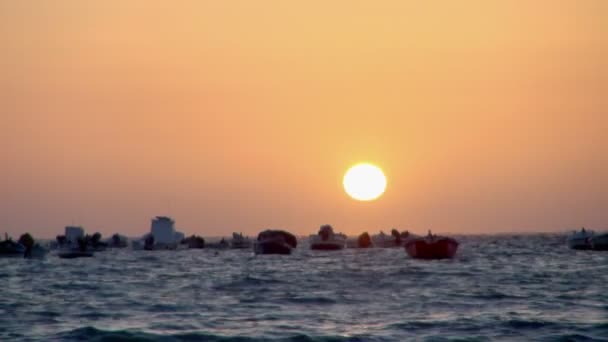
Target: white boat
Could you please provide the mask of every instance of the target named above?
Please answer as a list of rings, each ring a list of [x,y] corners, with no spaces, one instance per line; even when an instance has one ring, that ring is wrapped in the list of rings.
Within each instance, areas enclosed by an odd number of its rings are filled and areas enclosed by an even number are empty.
[[[608,250],[608,233],[604,233],[602,234],[597,234],[590,238],[590,241],[591,249],[596,250],[604,251]]]
[[[146,234],[138,241],[132,241],[132,248],[135,250],[175,250],[179,248],[180,243],[185,237],[183,233],[175,230],[174,226],[175,222],[172,218],[165,216],[158,216],[152,219],[150,233]]]
[[[243,233],[238,233],[234,232],[232,235],[232,239],[230,243],[231,248],[236,249],[246,249],[251,248],[252,244],[251,240],[247,237],[242,234]]]
[[[583,227],[579,232],[575,231],[569,236],[567,240],[568,246],[572,249],[580,250],[584,250],[591,249],[591,240],[594,235],[594,231],[588,231]]]
[[[326,224],[321,226],[318,233],[309,237],[310,248],[314,250],[340,250],[345,248],[346,244],[347,236],[343,234],[339,233],[335,234],[331,225]]]

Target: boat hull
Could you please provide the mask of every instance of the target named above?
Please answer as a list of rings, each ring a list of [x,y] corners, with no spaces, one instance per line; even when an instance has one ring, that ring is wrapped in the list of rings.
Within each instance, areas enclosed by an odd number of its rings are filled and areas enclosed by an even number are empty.
[[[411,240],[406,243],[405,249],[410,257],[420,259],[448,259],[454,257],[458,248],[459,243],[455,240],[450,238],[441,238],[436,240],[418,239]]]
[[[83,257],[93,257],[93,252],[63,252],[58,254],[59,257],[65,259],[71,259]]]
[[[608,234],[602,234],[600,235],[594,236],[594,237],[590,239],[590,243],[591,249],[599,251],[608,251]]]
[[[286,255],[291,254],[292,248],[288,243],[282,242],[260,242],[255,244],[254,250],[255,254],[279,254]]]
[[[11,240],[7,240],[0,242],[0,257],[23,257],[26,251],[26,248],[22,245]]]
[[[344,242],[338,243],[339,242],[334,243],[330,242],[317,242],[319,243],[314,243],[310,245],[311,250],[327,250],[325,251],[334,250],[341,250],[345,248],[345,246]]]
[[[568,240],[568,244],[569,248],[577,250],[588,250],[592,248],[590,241],[590,237],[579,237],[575,238],[571,238]]]

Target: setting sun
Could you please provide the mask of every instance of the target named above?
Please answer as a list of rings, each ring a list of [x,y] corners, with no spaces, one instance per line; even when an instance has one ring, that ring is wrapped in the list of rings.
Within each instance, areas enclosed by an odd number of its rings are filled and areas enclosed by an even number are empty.
[[[366,163],[361,163],[350,168],[344,175],[343,184],[344,188],[348,195],[357,200],[364,201],[368,201],[376,199],[384,193],[386,186],[386,178],[381,169],[374,165]]]

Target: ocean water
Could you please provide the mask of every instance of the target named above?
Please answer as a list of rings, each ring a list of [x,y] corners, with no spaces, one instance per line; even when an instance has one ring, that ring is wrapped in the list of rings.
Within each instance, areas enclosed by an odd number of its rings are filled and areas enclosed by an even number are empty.
[[[564,235],[459,236],[460,248],[455,260],[429,261],[410,259],[402,249],[350,249],[334,252],[309,251],[303,243],[291,256],[264,255],[256,256],[245,250],[216,250],[151,251],[111,250],[99,253],[93,258],[65,260],[50,254],[45,260],[0,259],[0,341],[410,341],[577,341],[608,340],[608,253],[567,249]]]

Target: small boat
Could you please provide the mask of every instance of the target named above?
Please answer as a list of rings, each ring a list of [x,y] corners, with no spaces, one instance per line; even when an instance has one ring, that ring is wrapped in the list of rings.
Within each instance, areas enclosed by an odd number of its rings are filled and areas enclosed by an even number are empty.
[[[429,231],[428,236],[421,238],[412,238],[405,243],[405,249],[409,256],[420,259],[438,259],[453,258],[456,253],[459,244],[455,239],[447,237],[434,235]]]
[[[254,245],[254,250],[255,254],[291,254],[292,250],[297,247],[297,238],[291,233],[281,230],[265,230],[258,234],[257,240]]]
[[[368,248],[373,247],[372,241],[370,236],[367,232],[363,232],[357,239],[357,248]]]
[[[392,229],[390,235],[385,234],[383,231],[376,235],[372,236],[372,243],[374,247],[381,248],[385,248],[402,247],[405,239],[406,238],[402,238],[403,233],[405,237],[409,236],[408,232],[401,233],[396,229]]]
[[[232,239],[230,243],[230,247],[234,249],[246,249],[251,248],[251,240],[247,237],[243,236],[243,234],[234,232],[232,235]]]
[[[93,252],[88,249],[89,243],[89,239],[85,237],[82,237],[77,240],[78,247],[68,247],[61,250],[57,254],[60,258],[69,259],[84,257],[93,257]]]
[[[331,225],[326,224],[321,226],[318,233],[309,237],[310,245],[311,250],[340,250],[345,248],[347,239],[346,235],[339,233],[335,234]]]
[[[115,233],[106,241],[107,246],[111,248],[124,248],[128,247],[129,243],[128,237]]]
[[[206,248],[215,249],[226,249],[230,247],[230,243],[224,238],[220,238],[222,239],[218,242],[213,242],[206,244]]]
[[[608,249],[608,233],[604,233],[602,234],[594,235],[594,236],[590,238],[590,241],[591,249],[601,251],[607,251]]]
[[[574,231],[568,238],[567,241],[569,248],[577,250],[586,250],[591,249],[591,240],[594,235],[594,231],[588,231],[584,227],[578,232]]]
[[[5,234],[5,240],[0,242],[0,257],[23,257],[26,251],[26,247],[20,243],[14,241]]]
[[[193,235],[189,237],[182,240],[181,244],[187,246],[189,250],[190,249],[201,249],[205,248],[205,240],[202,236]]]

